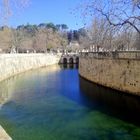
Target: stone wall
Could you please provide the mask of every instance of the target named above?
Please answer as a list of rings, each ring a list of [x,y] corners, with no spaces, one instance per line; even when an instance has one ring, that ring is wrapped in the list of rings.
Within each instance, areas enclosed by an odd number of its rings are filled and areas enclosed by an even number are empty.
[[[58,63],[60,59],[60,55],[44,54],[0,54],[0,81],[1,81],[7,78],[17,74],[20,73],[24,72],[28,70],[34,69],[45,66],[56,64]]]
[[[105,57],[108,55],[103,56],[100,52],[100,55],[91,53],[85,54],[80,56],[79,69],[79,74],[86,79],[98,84],[115,89],[126,92],[138,95],[140,95],[140,60],[137,56],[138,56],[138,52],[135,59],[134,55],[130,54],[134,57],[133,58],[129,58],[126,56],[131,56],[130,55],[128,52],[127,55],[124,52],[124,59],[122,51],[120,55],[118,52],[117,57],[109,57]]]

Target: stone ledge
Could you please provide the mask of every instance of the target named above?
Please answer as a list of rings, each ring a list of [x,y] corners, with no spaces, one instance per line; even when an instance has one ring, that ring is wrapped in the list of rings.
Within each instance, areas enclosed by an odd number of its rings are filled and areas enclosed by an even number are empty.
[[[12,139],[0,125],[0,140],[12,140]]]

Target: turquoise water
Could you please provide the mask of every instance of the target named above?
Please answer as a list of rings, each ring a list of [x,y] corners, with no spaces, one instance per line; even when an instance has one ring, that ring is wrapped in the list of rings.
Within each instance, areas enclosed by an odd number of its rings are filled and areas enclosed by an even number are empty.
[[[65,69],[58,66],[51,66],[53,67],[44,68],[37,70],[32,71],[16,76],[4,81],[0,85],[0,101],[1,105],[0,112],[0,123],[11,137],[15,140],[140,140],[139,112],[140,106],[140,100],[132,96],[126,96],[123,94],[119,94],[114,91],[103,88],[92,84],[88,82],[83,79],[79,78],[78,74],[78,70],[76,68],[70,69],[71,68]]]

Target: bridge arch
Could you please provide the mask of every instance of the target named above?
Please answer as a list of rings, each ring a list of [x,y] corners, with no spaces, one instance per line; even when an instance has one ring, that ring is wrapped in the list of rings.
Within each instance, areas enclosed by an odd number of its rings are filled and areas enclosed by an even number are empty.
[[[74,63],[74,61],[73,57],[70,57],[69,59],[69,63],[72,64]]]
[[[63,61],[63,63],[66,64],[68,63],[67,57],[66,59],[64,56]]]
[[[63,54],[61,57],[61,58],[59,62],[61,64],[78,64],[79,62],[79,56],[74,54]]]

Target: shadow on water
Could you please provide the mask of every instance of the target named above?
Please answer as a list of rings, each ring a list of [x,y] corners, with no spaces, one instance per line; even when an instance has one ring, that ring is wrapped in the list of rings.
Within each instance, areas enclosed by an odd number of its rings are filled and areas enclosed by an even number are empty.
[[[78,64],[67,64],[63,63],[65,64],[60,64],[60,67],[63,69],[78,69],[79,68]]]
[[[140,126],[140,98],[139,96],[135,96],[121,92],[111,89],[98,85],[95,84],[88,81],[81,77],[80,76],[79,80],[81,92],[85,97],[84,96],[83,100],[88,100],[86,101],[88,102],[84,101],[85,102],[87,106],[92,107],[95,109],[97,109],[111,116],[117,117],[118,118],[124,121],[132,123],[136,125]],[[94,102],[94,106],[93,104]]]

